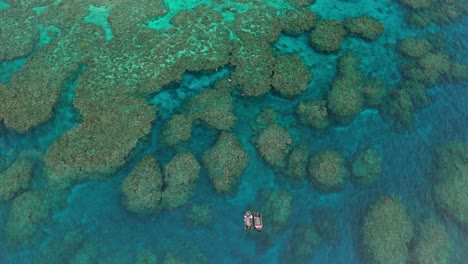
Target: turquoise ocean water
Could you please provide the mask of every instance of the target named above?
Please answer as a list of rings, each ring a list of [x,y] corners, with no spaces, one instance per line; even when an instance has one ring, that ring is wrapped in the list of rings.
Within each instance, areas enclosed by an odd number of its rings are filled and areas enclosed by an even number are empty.
[[[468,153],[468,12],[465,0],[443,1],[300,0],[280,1],[151,0],[139,1],[4,1],[0,1],[0,188],[0,263],[427,263],[465,263],[468,258],[468,188],[449,190],[448,206],[435,195],[436,176],[459,175],[460,186],[468,187]],[[337,70],[348,51],[358,58],[359,68],[350,79],[357,79],[341,97],[340,107],[354,106],[352,91],[357,91],[358,100],[364,100],[364,84],[378,79],[385,91],[377,106],[369,106],[366,100],[350,118],[334,109],[330,92],[339,76]],[[231,155],[232,143],[225,150],[215,153],[212,164],[206,160],[206,154],[226,132],[234,137],[247,157],[228,193],[216,192],[208,164],[227,167],[242,158],[218,158]],[[371,147],[382,156],[374,179],[369,185],[361,186],[354,181],[353,162],[359,153]],[[328,126],[318,129],[301,122],[297,106],[311,100],[325,102]],[[321,161],[323,181],[341,173],[339,188],[323,188],[317,182],[313,160],[327,149],[339,154],[341,165]],[[363,33],[353,33],[348,18],[370,17],[384,28],[374,40],[366,39]],[[164,144],[165,130],[176,115],[186,116],[186,120],[173,126],[175,135],[191,122],[190,138],[173,144]],[[296,54],[312,77],[303,84],[293,68],[281,68],[278,57],[285,54]],[[260,232],[243,229],[243,215],[246,210],[262,211],[265,229]],[[326,21],[339,21],[344,33],[336,50],[323,52],[313,40],[323,37],[325,45],[332,44],[341,27],[325,28]],[[286,87],[293,79],[292,89],[305,84],[301,93],[289,97],[269,81],[281,74],[291,77],[282,84]],[[441,150],[453,141],[465,148],[461,158],[453,154],[454,164],[441,162]],[[404,38],[424,39],[431,48],[418,48],[416,43],[408,45],[416,52],[426,49],[421,56],[401,51]],[[171,169],[169,165],[180,153],[191,153],[199,165],[199,171],[184,160]],[[153,157],[162,173],[153,168],[140,174],[135,169],[145,157]],[[276,147],[284,143],[275,132],[267,134],[265,130],[278,125],[291,137],[284,149]],[[302,147],[308,153],[301,165],[288,163],[292,151]],[[255,123],[264,109],[273,109],[277,117],[268,125]],[[122,188],[134,171],[141,183],[124,195]],[[149,210],[137,213],[124,201],[133,195],[142,198],[136,204]],[[306,170],[294,180],[287,176],[290,166]],[[289,16],[294,22],[291,27],[299,32],[291,35],[284,25]],[[265,155],[275,151],[272,156],[283,160],[284,164],[276,165]],[[439,232],[431,233],[423,224],[433,222]],[[25,163],[25,169],[14,172],[17,160]],[[392,202],[381,210],[377,205],[386,198]],[[359,27],[364,32],[375,30],[373,24]],[[295,10],[300,14],[296,18],[285,10]],[[213,97],[210,90],[227,92]],[[236,122],[222,126],[233,115]],[[309,20],[302,14],[314,14],[315,19]],[[262,145],[261,137],[274,139]],[[404,101],[400,91],[411,95]],[[196,181],[186,180],[195,172]],[[441,170],[446,165],[458,168]],[[177,177],[175,186],[168,180]],[[170,203],[182,199],[176,206]]]

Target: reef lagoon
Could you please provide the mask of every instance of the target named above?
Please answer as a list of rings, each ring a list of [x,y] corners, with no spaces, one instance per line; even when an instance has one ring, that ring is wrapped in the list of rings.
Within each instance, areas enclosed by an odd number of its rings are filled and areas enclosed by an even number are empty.
[[[0,227],[0,263],[417,263],[466,263],[468,252],[468,7],[466,0],[270,0],[142,0],[138,1],[108,0],[0,0]],[[244,230],[243,216],[246,211],[263,213],[263,230]]]

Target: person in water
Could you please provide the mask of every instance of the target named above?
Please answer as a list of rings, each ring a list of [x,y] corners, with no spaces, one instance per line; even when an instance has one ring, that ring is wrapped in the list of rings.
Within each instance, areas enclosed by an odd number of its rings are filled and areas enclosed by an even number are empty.
[[[250,211],[247,211],[244,216],[244,229],[252,229],[253,223],[253,216]]]

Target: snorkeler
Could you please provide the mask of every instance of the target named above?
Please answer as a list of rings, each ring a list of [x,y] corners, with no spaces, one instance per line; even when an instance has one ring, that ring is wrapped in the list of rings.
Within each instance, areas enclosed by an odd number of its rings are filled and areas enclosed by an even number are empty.
[[[253,223],[253,217],[250,211],[246,211],[246,213],[244,215],[244,227],[245,231],[247,229],[252,229]]]

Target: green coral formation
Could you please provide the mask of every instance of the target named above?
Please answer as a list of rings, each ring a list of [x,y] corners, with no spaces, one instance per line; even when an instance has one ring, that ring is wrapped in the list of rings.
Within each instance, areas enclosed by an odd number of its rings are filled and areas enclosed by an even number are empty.
[[[314,49],[320,52],[327,53],[333,53],[337,52],[340,48],[342,40],[346,36],[346,32],[345,28],[341,22],[337,20],[322,20],[312,32],[310,36],[310,43]]]
[[[247,43],[235,53],[234,57],[230,63],[237,67],[231,77],[232,82],[241,87],[242,94],[249,97],[254,96],[258,97],[264,95],[270,91],[271,81],[271,77],[273,73],[274,59],[273,54],[268,43],[264,42],[258,42],[254,43]],[[244,59],[248,57],[248,60]]]
[[[273,90],[288,98],[293,98],[298,96],[304,92],[307,88],[308,83],[312,80],[312,75],[309,70],[307,66],[298,55],[289,54],[279,55],[275,60],[273,71],[273,75],[271,79],[271,83]]]
[[[13,200],[6,224],[5,229],[6,236],[9,241],[21,245],[26,245],[35,241],[42,235],[40,227],[43,223],[50,215],[50,209],[46,199],[42,193],[34,192],[25,192],[17,197]]]
[[[414,58],[420,58],[429,53],[433,48],[432,44],[426,39],[425,38],[417,37],[406,37],[401,40],[398,47],[398,51],[402,54],[409,57]]]
[[[72,264],[92,263],[96,263],[98,261],[99,251],[99,246],[101,242],[95,239],[88,239],[84,241],[84,242],[74,253],[72,257],[70,258],[69,263]]]
[[[413,123],[413,116],[412,114],[414,110],[414,105],[411,99],[411,97],[408,91],[403,89],[399,89],[401,90],[396,90],[390,93],[390,98],[389,102],[385,105],[384,109],[385,113],[391,117],[395,120],[394,126],[398,129],[405,127],[411,127]]]
[[[361,89],[364,84],[363,81],[363,74],[360,68],[360,61],[357,55],[352,52],[345,52],[339,59],[337,63],[337,75],[333,81],[327,96],[327,106],[329,111],[336,119],[339,123],[347,123],[353,120],[361,111],[364,105],[364,96]]]
[[[163,175],[164,173],[164,185],[165,187],[163,191],[161,205],[166,208],[175,208],[184,204],[191,196],[200,172],[201,168],[193,154],[184,152],[186,153],[178,153],[169,163],[165,165]]]
[[[77,71],[82,63],[91,57],[97,51],[91,50],[91,43],[102,41],[102,37],[99,35],[98,28],[90,24],[86,24],[62,36],[48,45],[40,48],[25,64],[20,70],[12,76],[8,86],[0,85],[0,119],[3,119],[6,126],[20,133],[25,133],[50,119],[53,113],[53,109],[59,98],[61,86],[65,79],[71,75],[73,71]]]
[[[364,84],[364,85],[361,89],[361,93],[364,99],[364,103],[366,107],[375,108],[380,107],[383,103],[388,93],[388,88],[383,81],[379,80],[372,80]]]
[[[29,188],[30,184],[33,174],[34,164],[30,160],[24,159],[18,159],[10,165],[4,172],[0,173],[0,202],[10,200],[18,194],[23,191]]]
[[[366,16],[362,16],[360,17],[356,17],[345,19],[344,23],[345,27],[350,34],[357,36],[369,41],[375,41],[384,31],[384,24],[373,18]]]
[[[234,126],[237,119],[233,112],[233,100],[228,90],[224,89],[208,89],[203,91],[194,98],[185,106],[187,110],[186,112],[192,119],[199,119],[205,122],[210,126],[219,130],[230,130]]]
[[[35,259],[35,263],[41,264],[54,263],[91,263],[97,261],[98,249],[96,243],[86,238],[81,230],[74,230],[66,233],[63,237],[51,242],[39,252]]]
[[[372,204],[365,216],[362,226],[362,244],[365,255],[369,259],[371,263],[384,263],[388,264],[407,263],[409,259],[408,245],[413,236],[414,231],[412,222],[407,213],[399,198],[394,197],[384,196]]]
[[[306,7],[311,5],[315,3],[317,1],[315,0],[287,0],[288,3],[295,7]]]
[[[414,239],[414,244],[411,251],[411,258],[413,263],[428,264],[446,264],[453,263],[452,257],[453,247],[452,241],[451,241],[447,232],[443,226],[434,219],[428,219],[419,225],[419,229]]]
[[[299,117],[300,122],[305,125],[310,126],[316,129],[326,129],[329,125],[329,119],[327,106],[327,102],[324,100],[308,100],[310,101],[301,102],[298,106],[296,112]]]
[[[462,81],[468,79],[468,66],[463,64],[457,63],[452,63],[450,66],[449,78],[454,81]]]
[[[191,196],[200,172],[201,168],[192,153],[185,152],[176,154],[164,167],[163,173],[154,157],[147,155],[138,163],[124,180],[121,186],[121,191],[124,205],[130,212],[142,215],[154,213],[163,208],[176,208],[186,203]]]
[[[196,227],[207,226],[212,222],[214,215],[211,209],[206,205],[200,205],[196,204],[191,207],[189,212],[187,216],[190,225]]]
[[[315,216],[317,216],[314,224],[317,232],[324,241],[330,244],[336,244],[339,240],[339,228],[337,220],[337,214],[329,208],[321,208],[312,214]]]
[[[49,243],[47,247],[43,248],[39,253],[35,259],[35,263],[42,264],[53,262],[66,262],[67,258],[77,249],[84,239],[82,232],[78,230],[74,230],[76,231],[71,231],[66,233],[63,238]]]
[[[11,5],[11,7],[18,8],[23,8],[23,9],[36,7],[49,5],[53,3],[55,1],[53,0],[5,0],[3,1]]]
[[[310,159],[308,168],[309,176],[319,190],[327,192],[335,191],[342,187],[344,183],[344,179],[347,175],[347,171],[344,165],[344,160],[339,153],[333,150],[326,150],[316,155]]]
[[[409,95],[411,99],[412,103],[416,110],[427,106],[431,103],[432,100],[427,92],[427,89],[421,84],[415,81],[404,81],[400,83],[400,89],[406,91]]]
[[[317,15],[308,8],[302,8],[298,9],[292,10],[287,10],[282,14],[280,16],[280,20],[282,31],[285,35],[297,36],[312,29],[315,25],[318,19]]]
[[[163,1],[151,1],[145,0],[140,3],[133,5],[132,4],[132,8],[128,8],[128,2],[126,5],[125,1],[117,1],[113,2],[112,8],[109,17],[109,23],[112,29],[112,32],[115,37],[119,38],[128,36],[129,32],[137,32],[145,24],[150,20],[167,14],[168,10],[165,5]],[[122,19],[124,17],[127,19]]]
[[[308,226],[304,225],[300,225],[295,227],[290,239],[292,244],[288,248],[288,255],[286,259],[287,263],[311,263],[311,258],[314,254],[315,250],[318,246],[320,244],[321,240],[319,236],[313,227]]]
[[[431,84],[435,83],[441,76],[445,76],[449,73],[450,69],[450,61],[447,55],[441,52],[434,53],[429,53],[420,58],[418,61],[419,66],[422,68],[424,73],[428,78],[426,83]]]
[[[433,86],[437,84],[442,78],[446,78],[451,79],[451,72],[454,64],[450,60],[448,55],[441,51],[432,49],[432,50],[423,52],[417,56],[421,56],[405,62],[400,65],[400,73],[404,76],[406,80],[418,82],[427,87]]]
[[[337,76],[352,79],[355,83],[362,81],[363,77],[363,74],[360,68],[360,60],[358,56],[355,52],[351,51],[345,51],[339,59],[338,58],[337,65]]]
[[[135,259],[136,264],[151,264],[158,263],[158,259],[157,255],[153,253],[150,249],[143,249],[139,251],[138,251],[137,255],[136,260]]]
[[[399,0],[402,4],[412,9],[425,9],[431,7],[431,6],[434,2],[434,0]]]
[[[121,192],[123,196],[123,203],[127,209],[131,212],[139,214],[147,214],[155,212],[158,208],[162,195],[163,179],[161,171],[155,159],[152,156],[148,155],[141,160],[124,180],[121,186]]]
[[[364,100],[362,94],[358,89],[354,80],[349,78],[338,78],[333,81],[330,90],[327,95],[328,108],[333,115],[341,122],[347,122],[355,118],[361,111],[364,104]]]
[[[435,160],[436,165],[435,172],[435,183],[433,189],[433,197],[437,204],[445,213],[451,217],[466,230],[468,230],[468,199],[465,198],[468,197],[468,163],[466,162],[468,159],[468,144],[459,142],[454,142],[452,143],[448,143],[437,150],[437,157]]]
[[[305,146],[300,146],[292,149],[289,154],[287,158],[287,164],[284,172],[285,176],[294,181],[300,180],[306,177],[309,152]]]
[[[249,42],[254,43],[258,41],[264,41],[270,43],[275,42],[278,38],[281,32],[281,24],[279,19],[274,8],[268,7],[255,7],[245,12],[241,13],[237,15],[232,23],[232,29],[234,33],[238,36],[245,42]]]
[[[274,124],[260,131],[258,137],[256,141],[256,146],[258,151],[262,157],[267,163],[276,168],[284,168],[286,160],[286,157],[290,150],[292,143],[292,139],[286,129],[278,125]]]
[[[357,154],[354,158],[352,162],[352,178],[353,182],[361,186],[367,186],[375,182],[377,177],[381,174],[383,158],[378,150],[374,148],[367,148]]]
[[[138,140],[149,134],[151,125],[155,118],[156,113],[155,109],[147,104],[145,100],[133,98],[116,87],[112,90],[101,91],[99,95],[89,96],[102,88],[92,80],[82,78],[78,85],[74,102],[84,120],[78,125],[67,131],[50,146],[45,156],[45,161],[47,176],[52,185],[70,185],[82,181],[100,179],[109,175],[115,171],[126,162],[126,158],[130,152],[136,145]]]
[[[227,132],[222,132],[214,146],[205,152],[203,156],[203,160],[208,172],[208,174],[217,193],[228,193],[233,191],[239,183],[240,177],[247,166],[248,162],[248,157],[239,141],[234,134]]]
[[[288,222],[289,217],[291,214],[292,207],[291,209],[292,196],[286,191],[284,191],[273,189],[269,189],[262,192],[260,200],[263,208],[262,210],[263,218],[268,220],[268,229],[271,229],[273,233],[277,232],[284,228]]]
[[[34,46],[39,39],[39,31],[36,26],[37,20],[33,11],[14,8],[10,8],[1,11],[0,22],[2,29],[0,32],[0,61],[10,60],[24,56],[32,52]]]
[[[174,146],[190,140],[193,126],[193,118],[187,115],[183,114],[174,114],[164,126],[160,136],[162,144],[169,146]]]
[[[267,106],[269,107],[266,107],[262,108],[260,112],[256,118],[254,123],[252,127],[253,130],[257,132],[270,126],[276,124],[278,118],[278,114],[276,112],[274,108]]]

